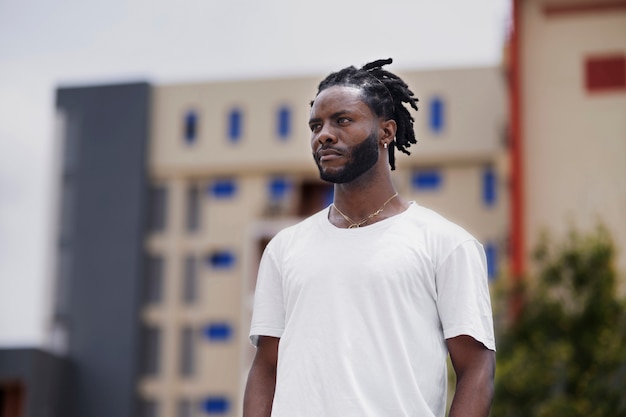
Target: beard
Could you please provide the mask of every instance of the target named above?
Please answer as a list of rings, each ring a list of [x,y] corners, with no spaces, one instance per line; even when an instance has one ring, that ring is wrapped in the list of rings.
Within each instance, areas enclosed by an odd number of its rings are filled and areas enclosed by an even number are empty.
[[[320,173],[320,178],[325,181],[338,184],[351,182],[366,172],[376,164],[379,156],[377,132],[372,132],[363,142],[348,149],[346,156],[347,161],[343,167],[333,172],[329,172],[324,170],[320,163],[318,154],[314,153],[314,158]]]

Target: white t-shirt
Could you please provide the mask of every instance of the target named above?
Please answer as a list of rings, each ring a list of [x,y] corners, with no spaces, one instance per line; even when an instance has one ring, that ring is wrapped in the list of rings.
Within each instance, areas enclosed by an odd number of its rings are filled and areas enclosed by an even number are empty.
[[[445,339],[464,334],[469,335],[495,351],[492,316],[484,252],[479,242],[464,230],[431,210],[412,203],[405,212],[357,230],[337,228],[328,221],[328,208],[278,233],[267,246],[260,264],[250,336],[255,346],[260,335],[280,337],[277,380],[272,417],[357,417],[444,416],[447,384]]]

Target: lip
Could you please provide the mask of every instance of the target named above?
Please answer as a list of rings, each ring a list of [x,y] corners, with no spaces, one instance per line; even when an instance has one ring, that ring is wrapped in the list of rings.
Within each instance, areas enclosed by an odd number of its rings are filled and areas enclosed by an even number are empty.
[[[322,161],[327,161],[339,158],[343,155],[342,154],[334,149],[326,148],[327,149],[322,149],[317,152],[319,160]]]

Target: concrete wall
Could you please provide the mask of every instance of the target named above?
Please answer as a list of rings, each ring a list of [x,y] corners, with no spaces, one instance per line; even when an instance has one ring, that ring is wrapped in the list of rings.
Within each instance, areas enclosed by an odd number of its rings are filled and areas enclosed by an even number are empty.
[[[561,236],[571,225],[590,231],[599,221],[608,226],[620,248],[619,266],[622,271],[626,270],[626,151],[626,88],[600,92],[587,91],[585,81],[585,63],[587,58],[608,55],[626,55],[626,12],[623,8],[603,11],[588,7],[586,11],[546,14],[546,6],[586,4],[593,6],[593,2],[557,2],[530,0],[522,2],[521,29],[522,41],[521,60],[523,101],[522,106],[525,185],[527,252],[533,248],[542,228]]]
[[[145,225],[146,169],[144,164],[149,124],[150,87],[143,83],[109,86],[61,88],[57,91],[57,108],[65,120],[65,162],[62,169],[62,193],[66,192],[61,209],[62,223],[58,244],[59,255],[63,260],[57,274],[57,301],[53,314],[52,329],[64,339],[56,348],[64,352],[72,366],[71,382],[68,387],[72,400],[65,416],[130,417],[135,415],[139,319],[138,321],[139,293],[143,269],[142,253]]]

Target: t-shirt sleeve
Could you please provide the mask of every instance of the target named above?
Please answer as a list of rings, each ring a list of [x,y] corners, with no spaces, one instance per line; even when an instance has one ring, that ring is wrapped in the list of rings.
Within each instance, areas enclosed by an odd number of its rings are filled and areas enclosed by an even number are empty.
[[[486,258],[482,245],[475,240],[468,240],[458,245],[442,262],[436,270],[437,296],[437,305],[443,329],[444,337],[448,339],[461,335],[470,335],[489,349],[495,351],[495,342],[493,326],[493,319],[487,275]]]
[[[259,265],[259,269],[254,297],[253,311],[250,331],[249,336],[253,345],[257,347],[259,336],[264,336],[281,337],[284,329],[285,314],[281,274],[275,258],[272,243],[270,243],[264,252]]]

